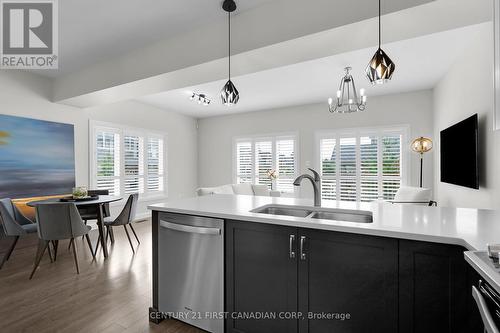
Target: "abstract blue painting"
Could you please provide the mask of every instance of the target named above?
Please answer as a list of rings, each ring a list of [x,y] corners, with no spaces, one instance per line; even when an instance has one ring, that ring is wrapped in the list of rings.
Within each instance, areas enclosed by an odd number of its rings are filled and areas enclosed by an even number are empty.
[[[74,130],[73,125],[5,115],[0,115],[0,198],[28,198],[64,194],[70,194],[75,184]]]

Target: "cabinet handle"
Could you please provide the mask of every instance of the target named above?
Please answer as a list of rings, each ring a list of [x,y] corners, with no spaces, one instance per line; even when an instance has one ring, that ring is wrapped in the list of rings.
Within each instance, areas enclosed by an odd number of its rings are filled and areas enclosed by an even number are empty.
[[[306,253],[304,251],[304,244],[306,240],[306,238],[305,236],[301,236],[300,239],[300,259],[302,260],[306,260]]]
[[[293,244],[295,240],[295,235],[290,235],[289,238],[289,257],[292,259],[296,258],[295,257],[295,251],[293,251]]]

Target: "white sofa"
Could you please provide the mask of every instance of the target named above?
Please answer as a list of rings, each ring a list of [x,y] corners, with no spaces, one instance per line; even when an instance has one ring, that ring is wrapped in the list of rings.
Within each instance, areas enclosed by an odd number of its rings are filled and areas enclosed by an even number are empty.
[[[218,194],[237,194],[248,195],[263,196],[267,196],[280,197],[280,191],[273,191],[268,189],[267,185],[260,185],[250,184],[244,183],[246,184],[228,184],[220,186],[214,187],[197,188],[196,193],[199,196]]]

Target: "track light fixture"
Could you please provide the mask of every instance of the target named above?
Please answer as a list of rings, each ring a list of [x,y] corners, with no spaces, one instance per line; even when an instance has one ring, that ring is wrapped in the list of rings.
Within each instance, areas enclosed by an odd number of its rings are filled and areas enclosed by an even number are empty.
[[[192,101],[197,101],[199,105],[200,104],[204,104],[202,105],[207,106],[211,103],[211,100],[204,94],[198,94],[193,92],[190,97],[189,99]]]

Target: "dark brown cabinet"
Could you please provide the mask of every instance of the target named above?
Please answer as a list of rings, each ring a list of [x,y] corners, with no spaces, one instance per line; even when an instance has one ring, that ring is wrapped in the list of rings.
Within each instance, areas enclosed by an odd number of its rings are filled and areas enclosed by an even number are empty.
[[[471,273],[463,258],[463,248],[459,246],[363,235],[235,221],[226,221],[226,309],[229,315],[226,325],[226,333],[256,333],[265,332],[282,333],[365,332],[404,333],[437,332],[483,332],[471,295],[471,284],[477,283],[477,276]],[[285,317],[299,313],[299,318]],[[261,318],[248,318],[253,313]],[[324,319],[328,314],[333,315],[330,319]],[[276,318],[268,317],[274,313]]]
[[[398,280],[397,267],[398,263],[397,240],[393,239],[261,224],[233,221],[226,222],[226,304],[229,315],[225,332],[268,332],[283,333],[298,332],[302,333],[343,332],[397,332],[397,284]],[[272,319],[246,319],[237,317],[251,312],[273,314],[278,318]],[[296,318],[286,318],[297,314],[302,317]]]
[[[398,243],[396,239],[357,235],[353,234],[312,230],[308,229],[298,229],[298,237],[304,237],[304,259],[299,256],[298,271],[299,309],[301,313],[319,315],[323,313],[336,313],[349,315],[349,319],[308,319],[299,321],[299,332],[303,333],[340,332],[382,332],[386,333],[397,332],[398,284]]]
[[[470,293],[467,281],[467,267],[463,255],[464,249],[458,246],[422,242],[399,240],[399,272],[400,305],[399,309],[400,325],[400,332],[416,333],[437,332],[447,333],[470,332],[467,326],[467,299]]]
[[[227,221],[226,230],[226,308],[229,313],[226,323],[226,332],[237,332],[260,333],[278,332],[289,333],[297,332],[297,324],[295,319],[283,319],[263,318],[269,314],[289,313],[297,311],[297,262],[289,255],[290,235],[296,234],[296,228],[283,227],[254,223]]]

